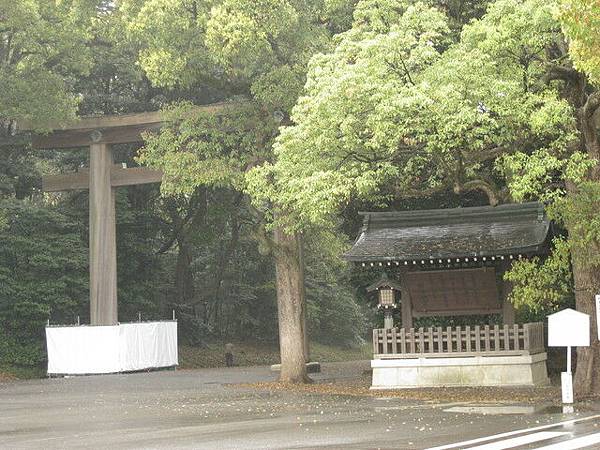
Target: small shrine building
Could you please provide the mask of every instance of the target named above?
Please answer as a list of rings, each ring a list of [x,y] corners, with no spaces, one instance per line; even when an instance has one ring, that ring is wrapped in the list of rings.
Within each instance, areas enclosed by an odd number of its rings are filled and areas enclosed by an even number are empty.
[[[531,202],[522,204],[399,212],[363,212],[363,226],[352,248],[345,254],[345,258],[363,267],[380,269],[386,274],[368,288],[379,292],[380,306],[386,313],[385,328],[373,330],[373,388],[464,385],[530,385],[547,383],[543,327],[541,323],[516,324],[514,308],[508,299],[511,287],[502,277],[513,261],[548,253],[552,227],[541,203]],[[426,317],[483,315],[487,317],[498,314],[503,324],[454,327],[412,328],[416,318]],[[394,326],[391,312],[399,306],[401,312],[401,328]]]

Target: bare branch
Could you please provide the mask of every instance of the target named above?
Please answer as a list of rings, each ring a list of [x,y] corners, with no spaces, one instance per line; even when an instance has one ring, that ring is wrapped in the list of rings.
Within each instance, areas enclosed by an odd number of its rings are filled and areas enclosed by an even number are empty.
[[[463,191],[472,191],[476,190],[483,191],[487,195],[489,202],[490,206],[496,206],[499,202],[498,193],[498,189],[491,183],[484,180],[472,180],[461,184],[457,184],[455,187],[455,192],[459,193]]]

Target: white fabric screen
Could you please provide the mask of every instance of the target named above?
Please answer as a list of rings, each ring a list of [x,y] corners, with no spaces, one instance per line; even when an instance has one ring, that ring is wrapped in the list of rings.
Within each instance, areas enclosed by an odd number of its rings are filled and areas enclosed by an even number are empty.
[[[92,374],[113,373],[174,366],[178,365],[177,336],[177,321],[153,322],[120,324],[113,326],[83,326],[47,327],[46,332],[48,355],[48,374]]]

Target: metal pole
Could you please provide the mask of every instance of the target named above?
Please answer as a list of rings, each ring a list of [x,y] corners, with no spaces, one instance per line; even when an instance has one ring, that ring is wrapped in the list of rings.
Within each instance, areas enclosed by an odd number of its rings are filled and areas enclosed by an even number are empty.
[[[570,375],[571,371],[571,348],[569,345],[567,348],[567,371]]]

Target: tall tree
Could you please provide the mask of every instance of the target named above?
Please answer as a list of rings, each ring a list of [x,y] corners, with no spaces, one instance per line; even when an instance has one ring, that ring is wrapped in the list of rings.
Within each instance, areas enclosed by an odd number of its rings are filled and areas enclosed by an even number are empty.
[[[311,55],[327,47],[331,31],[343,25],[349,2],[327,2],[303,0],[274,1],[226,0],[212,2],[148,0],[123,2],[124,12],[131,17],[129,32],[144,44],[140,54],[140,62],[150,79],[157,85],[171,87],[184,86],[203,90],[213,100],[241,95],[247,104],[230,107],[223,121],[204,117],[188,120],[175,120],[176,125],[154,140],[150,140],[143,158],[146,163],[163,168],[166,174],[165,192],[176,186],[169,177],[186,186],[213,185],[227,186],[242,191],[245,187],[245,172],[254,165],[270,158],[271,143],[280,121],[285,121],[304,84],[306,66]],[[307,380],[306,372],[304,279],[300,235],[281,227],[275,229],[271,242],[276,261],[278,304],[280,323],[280,344],[282,363],[281,380],[298,382]],[[285,209],[278,209],[277,216],[283,219],[286,213]]]

